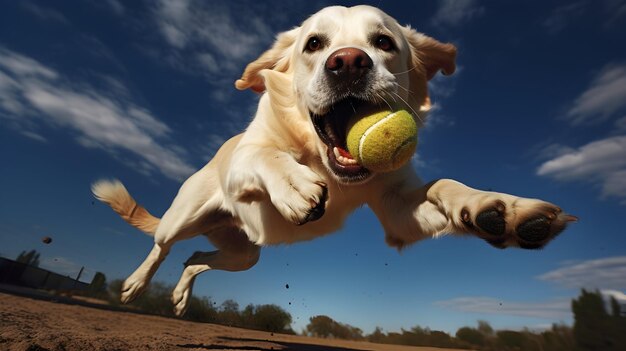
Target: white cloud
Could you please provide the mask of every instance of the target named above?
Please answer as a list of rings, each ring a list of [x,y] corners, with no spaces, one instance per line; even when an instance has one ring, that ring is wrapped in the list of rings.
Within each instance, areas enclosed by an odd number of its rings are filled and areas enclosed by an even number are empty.
[[[617,197],[626,205],[626,135],[615,135],[591,142],[576,149],[569,148],[561,145],[553,146],[551,151],[559,151],[537,169],[537,175],[550,176],[558,180],[578,180],[590,182],[599,186],[603,197]],[[593,79],[585,91],[578,96],[567,111],[565,117],[573,125],[581,125],[604,122],[614,117],[621,116],[614,121],[614,132],[622,134],[626,129],[626,118],[622,114],[626,109],[626,64],[617,65],[611,64],[604,67]],[[544,156],[550,153],[548,149],[540,152]]]
[[[436,305],[450,309],[465,312],[493,314],[508,315],[526,317],[552,319],[564,319],[571,316],[570,308],[571,298],[563,298],[540,302],[512,302],[490,297],[460,297],[447,300],[434,302]]]
[[[439,6],[437,11],[431,20],[434,25],[439,26],[458,26],[467,22],[473,18],[477,17],[483,14],[485,10],[483,6],[478,5],[476,0],[439,0]]]
[[[626,63],[619,65],[606,65],[592,81],[590,85],[574,102],[567,112],[567,117],[573,125],[604,121],[610,118],[617,112],[624,110],[626,107]]]
[[[158,170],[167,177],[178,180],[184,179],[195,170],[180,157],[184,152],[172,145],[168,146],[168,137],[172,132],[168,126],[153,116],[147,109],[137,105],[127,96],[110,97],[110,90],[105,93],[81,82],[77,83],[71,82],[58,73],[33,59],[0,47],[0,93],[10,98],[12,105],[8,103],[6,98],[0,98],[0,113],[18,125],[21,133],[30,137],[43,136],[29,129],[33,123],[38,124],[44,123],[56,127],[65,128],[73,132],[78,142],[83,146],[100,148],[114,155],[122,154],[131,155],[141,160],[153,170]]]
[[[14,53],[1,47],[0,50],[0,66],[13,75],[13,76],[21,78],[29,78],[54,80],[58,78],[58,74],[53,70],[28,57]]]
[[[276,34],[272,26],[280,28],[280,24],[288,20],[289,26],[297,25],[286,14],[267,11],[271,7],[264,3],[258,5],[252,4],[244,7],[228,2],[210,2],[195,0],[159,0],[154,6],[150,13],[153,22],[166,46],[159,46],[151,56],[155,59],[168,64],[174,68],[191,75],[205,78],[212,88],[211,97],[220,103],[228,102],[237,92],[234,88],[234,81],[239,78],[247,64],[259,56],[270,47]]]
[[[540,175],[550,175],[560,179],[575,179],[592,177],[596,176],[600,173],[605,173],[622,169],[626,164],[626,136],[617,136],[592,142],[581,147],[577,150],[559,156],[542,164],[537,172]]]
[[[575,180],[588,181],[600,185],[603,196],[611,196],[626,199],[626,136],[614,136],[587,144],[577,149],[567,152],[545,162],[538,168],[537,174],[543,176],[550,176],[558,180]]]
[[[600,291],[602,295],[610,301],[610,298],[614,298],[618,303],[622,304],[626,304],[626,294],[625,294],[621,291],[615,290],[605,289]]]
[[[570,288],[587,288],[592,289],[615,290],[621,291],[626,289],[626,256],[616,256],[605,258],[588,260],[576,263],[569,263],[565,266],[538,276],[538,279],[555,283]]]

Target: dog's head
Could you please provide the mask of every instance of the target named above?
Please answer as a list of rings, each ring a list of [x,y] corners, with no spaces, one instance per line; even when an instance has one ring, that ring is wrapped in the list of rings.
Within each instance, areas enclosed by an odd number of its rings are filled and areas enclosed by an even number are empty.
[[[344,7],[336,6],[323,9],[309,18],[300,26],[279,35],[272,48],[248,65],[241,78],[235,83],[238,89],[250,89],[259,93],[266,91],[294,104],[301,118],[305,118],[318,135],[316,146],[324,164],[338,181],[348,184],[361,182],[373,175],[370,171],[352,162],[346,162],[339,151],[345,150],[345,131],[348,118],[357,112],[386,109],[404,109],[411,111],[419,126],[422,122],[430,106],[426,83],[439,71],[451,75],[455,69],[456,48],[450,44],[443,44],[406,26],[399,25],[397,21],[380,10],[369,6]]]

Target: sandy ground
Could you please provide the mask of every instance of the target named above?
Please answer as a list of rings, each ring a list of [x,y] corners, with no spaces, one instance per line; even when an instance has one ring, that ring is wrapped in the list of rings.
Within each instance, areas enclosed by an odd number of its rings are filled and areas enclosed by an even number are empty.
[[[121,311],[113,311],[88,302],[59,298],[51,298],[44,295],[25,297],[0,292],[0,350],[18,351],[70,350],[178,350],[182,351],[203,350],[243,350],[330,351],[372,350],[389,351],[443,351],[448,349],[383,345],[361,342],[322,339],[278,334],[240,329],[204,323],[196,323],[181,320]]]

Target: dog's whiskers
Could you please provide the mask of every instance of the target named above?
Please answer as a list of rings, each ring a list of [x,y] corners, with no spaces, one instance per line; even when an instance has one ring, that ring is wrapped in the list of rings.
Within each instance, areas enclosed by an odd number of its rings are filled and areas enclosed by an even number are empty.
[[[419,114],[415,111],[411,105],[398,94],[395,92],[390,92],[394,95],[404,103],[413,113],[419,120],[423,125],[424,121]]]
[[[409,94],[409,96],[413,95],[413,92],[412,91],[396,82],[392,83],[397,87],[400,88],[405,91]]]
[[[388,106],[390,110],[394,110],[393,109],[391,105],[385,98],[382,94],[378,93],[376,95]]]
[[[408,73],[416,69],[418,67],[417,65],[405,71],[396,73],[391,73],[395,76],[403,74]]]

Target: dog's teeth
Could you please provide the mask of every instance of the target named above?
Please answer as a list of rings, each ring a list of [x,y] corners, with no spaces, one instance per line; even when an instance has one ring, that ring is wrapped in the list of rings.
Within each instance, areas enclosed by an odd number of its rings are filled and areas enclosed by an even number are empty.
[[[356,165],[357,163],[355,159],[349,158],[342,155],[341,154],[337,147],[333,147],[333,152],[337,161],[341,164],[344,165]]]
[[[356,160],[352,159],[342,156],[342,158],[341,162],[345,165],[353,165],[357,164]]]
[[[338,159],[343,156],[340,155],[340,153],[337,147],[334,147],[333,150],[333,152],[337,160],[340,160]]]

